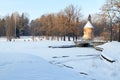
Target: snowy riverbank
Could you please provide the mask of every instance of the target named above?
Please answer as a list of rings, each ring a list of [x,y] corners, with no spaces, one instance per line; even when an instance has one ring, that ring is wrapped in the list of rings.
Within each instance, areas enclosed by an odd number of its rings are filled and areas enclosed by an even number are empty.
[[[81,48],[77,47],[71,48],[50,48],[47,46],[54,46],[67,45],[71,45],[75,44],[71,41],[72,42],[64,41],[51,41],[45,40],[37,41],[33,42],[33,41],[29,39],[31,41],[26,40],[25,42],[23,39],[20,39],[15,41],[9,42],[2,40],[0,40],[0,80],[119,80],[120,76],[119,71],[120,63],[119,65],[120,57],[120,43],[116,42],[111,42],[100,46],[98,47],[102,47],[104,49],[103,52],[96,51],[94,48]],[[116,62],[114,63],[110,63],[100,58],[100,54],[105,54],[106,56],[116,60]]]

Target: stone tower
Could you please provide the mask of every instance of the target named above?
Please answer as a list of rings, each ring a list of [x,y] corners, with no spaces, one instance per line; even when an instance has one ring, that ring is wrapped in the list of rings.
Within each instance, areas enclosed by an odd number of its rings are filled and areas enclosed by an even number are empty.
[[[87,23],[84,27],[84,32],[83,39],[88,41],[89,40],[93,40],[93,28],[94,28],[91,21],[91,14],[90,16],[89,14]]]

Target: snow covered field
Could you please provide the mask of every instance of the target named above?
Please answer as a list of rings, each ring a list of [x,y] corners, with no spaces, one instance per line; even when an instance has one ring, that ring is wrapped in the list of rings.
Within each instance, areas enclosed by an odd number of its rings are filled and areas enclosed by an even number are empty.
[[[7,42],[6,39],[2,38],[4,39],[0,39],[0,80],[119,80],[120,78],[120,43],[116,42],[110,42],[100,46],[99,47],[103,48],[103,51],[101,52],[98,51],[93,48],[81,48],[77,47],[69,48],[50,48],[47,46],[56,46],[67,45],[71,45],[75,44],[71,41],[70,42],[66,41],[54,41],[42,40],[38,40],[33,42],[30,38],[22,39],[16,39],[14,42],[14,40],[11,42]],[[100,54],[102,54],[106,57],[116,61],[113,63],[111,63],[101,58]]]

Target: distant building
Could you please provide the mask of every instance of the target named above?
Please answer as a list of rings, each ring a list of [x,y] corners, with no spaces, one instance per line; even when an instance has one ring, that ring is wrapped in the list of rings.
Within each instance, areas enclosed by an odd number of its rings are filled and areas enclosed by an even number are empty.
[[[83,39],[86,40],[93,40],[93,36],[94,36],[93,34],[93,30],[94,28],[91,21],[91,15],[88,16],[88,21],[86,25],[84,27],[84,32]]]

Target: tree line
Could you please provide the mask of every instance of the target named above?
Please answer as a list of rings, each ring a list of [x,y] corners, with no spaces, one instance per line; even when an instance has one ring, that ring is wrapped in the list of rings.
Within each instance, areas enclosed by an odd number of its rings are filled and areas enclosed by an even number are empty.
[[[64,10],[59,12],[55,14],[54,13],[43,15],[39,18],[35,20],[32,20],[30,25],[31,25],[32,30],[32,34],[33,36],[40,35],[38,36],[42,35],[47,36],[45,37],[49,38],[49,36],[53,38],[51,39],[57,38],[58,40],[60,39],[65,41],[66,40],[66,36],[67,36],[69,41],[70,41],[70,36],[71,38],[72,36],[73,40],[77,40],[78,36],[80,36],[80,28],[79,30],[80,26],[80,20],[82,16],[81,11],[80,13],[81,9],[73,6],[74,5],[69,5],[69,6],[64,9]]]
[[[8,40],[11,40],[13,38],[20,38],[20,36],[33,36],[33,40],[34,40],[34,36],[45,36],[48,40],[51,36],[51,39],[64,40],[77,40],[78,38],[83,36],[83,28],[87,21],[87,19],[83,19],[83,15],[80,8],[71,4],[64,9],[57,13],[44,14],[39,18],[30,21],[27,15],[28,14],[22,13],[20,16],[20,14],[16,12],[10,15],[5,16],[5,17],[0,19],[0,36],[6,36]],[[92,23],[94,27],[94,36],[96,37],[100,37],[105,40],[111,40],[109,41],[115,40],[119,40],[120,42],[120,0],[106,0],[106,3],[101,7],[101,11],[100,13],[92,14]]]
[[[16,12],[11,15],[8,15],[1,19],[0,20],[0,36],[6,36],[9,41],[13,38],[20,38],[20,36],[25,36],[30,35],[29,20],[25,13],[22,13],[22,15],[18,15],[20,14]]]

